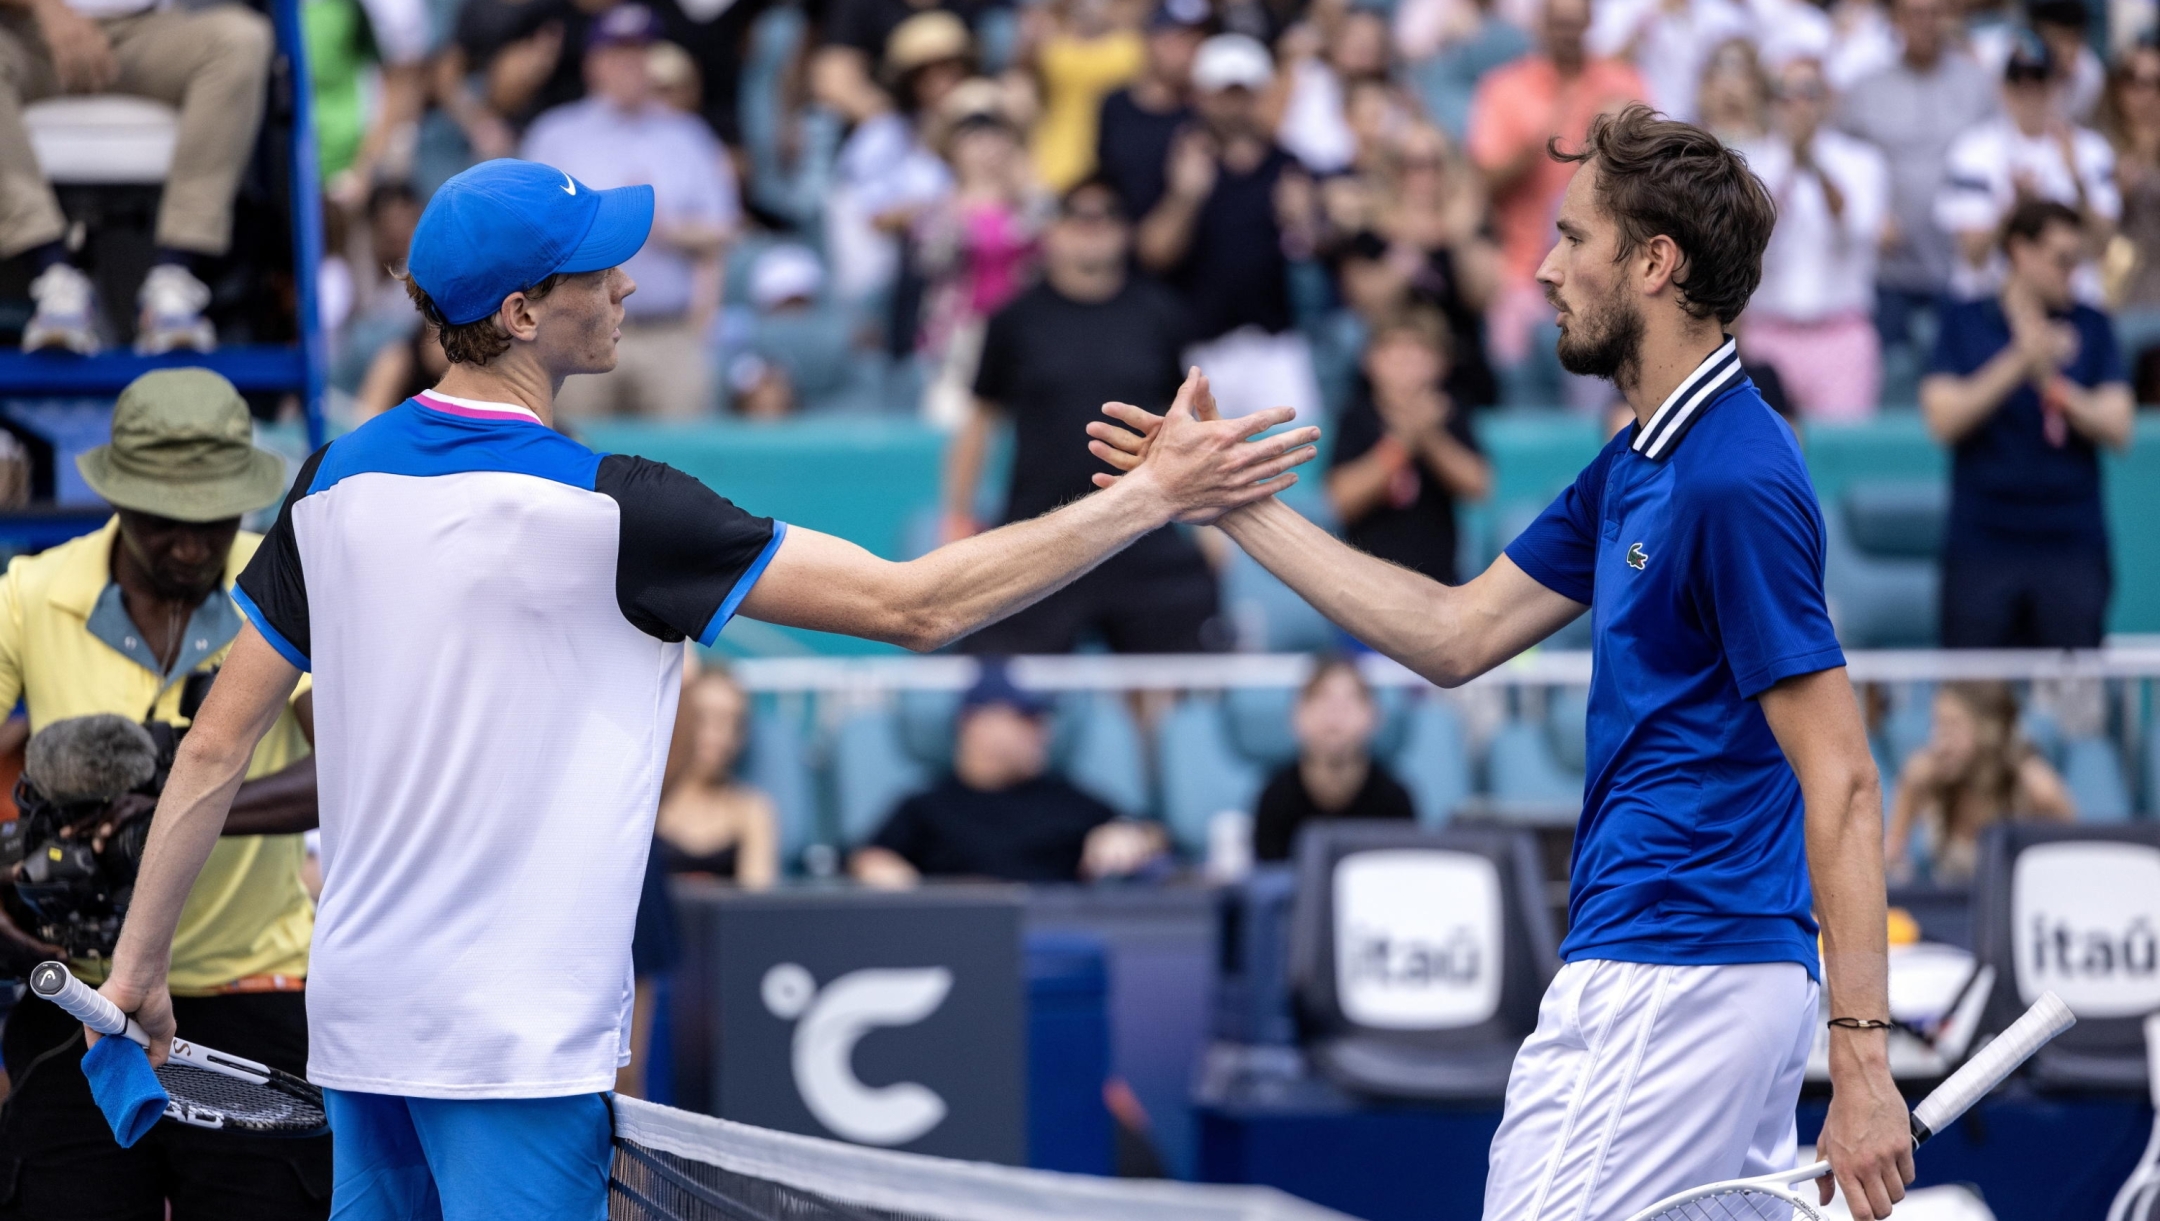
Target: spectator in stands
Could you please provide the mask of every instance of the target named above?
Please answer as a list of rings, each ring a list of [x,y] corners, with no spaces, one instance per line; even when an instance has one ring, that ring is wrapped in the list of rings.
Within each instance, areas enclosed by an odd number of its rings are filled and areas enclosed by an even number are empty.
[[[1833,0],[1826,9],[1831,25],[1832,41],[1823,62],[1825,76],[1835,94],[1842,95],[1861,80],[1873,75],[1897,62],[1901,51],[1899,35],[1889,16],[1887,4],[1877,0]]]
[[[400,180],[410,171],[411,141],[425,101],[428,53],[433,49],[430,16],[425,0],[318,0],[300,7],[312,93],[312,116],[317,145],[317,167],[326,193],[344,207],[357,207],[377,182]]]
[[[2025,13],[2032,30],[2047,46],[2061,70],[2060,86],[2055,99],[2059,115],[2068,122],[2086,126],[2093,122],[2105,87],[2106,68],[2089,41],[2090,12],[2083,0],[2029,0]]]
[[[1396,53],[1408,66],[1407,75],[1421,99],[1428,116],[1456,141],[1465,138],[1474,94],[1484,75],[1530,51],[1531,43],[1523,26],[1499,12],[1494,0],[1403,0],[1395,6],[1393,26]]]
[[[778,820],[770,796],[739,779],[734,772],[746,743],[750,708],[748,696],[725,670],[709,669],[688,677],[681,699],[656,821],[657,848],[667,872],[713,876],[752,890],[770,888],[779,870]]]
[[[952,175],[924,136],[949,93],[970,76],[974,48],[965,25],[952,13],[934,9],[911,17],[893,29],[886,51],[884,76],[894,84],[891,101],[880,91],[857,91],[840,96],[856,108],[842,111],[853,126],[838,153],[826,207],[826,240],[838,296],[846,301],[873,304],[898,278],[903,247],[900,239],[925,209],[947,195]]]
[[[1390,65],[1389,31],[1385,11],[1360,3],[1338,12],[1336,6],[1315,4],[1308,9],[1306,19],[1286,32],[1277,50],[1283,57],[1287,88],[1282,117],[1276,128],[1276,140],[1311,172],[1322,176],[1346,170],[1357,160],[1358,142],[1351,115],[1354,94],[1361,86],[1388,83]]]
[[[1097,125],[1106,97],[1142,75],[1148,60],[1147,40],[1140,27],[1147,13],[1146,0],[1055,0],[1030,7],[1025,21],[1032,34],[1025,62],[1032,68],[1042,100],[1042,112],[1033,129],[1031,149],[1037,176],[1050,191],[1061,192],[1094,172],[1098,137]]]
[[[1929,374],[1921,384],[1921,404],[1929,431],[1953,450],[1951,509],[1942,567],[1941,644],[1954,648],[2092,648],[2102,643],[2111,582],[2107,524],[2102,499],[2098,447],[2123,448],[2131,437],[2133,407],[2114,336],[2106,315],[2076,300],[2071,285],[2085,254],[2084,218],[2063,203],[2031,199],[2011,212],[2001,244],[2009,270],[1998,296],[1957,306],[1946,313]]]
[[[1976,869],[1980,836],[1992,824],[2015,819],[2074,822],[2075,804],[2060,775],[2018,732],[2019,700],[2008,683],[1997,681],[1954,681],[1941,684],[1935,693],[1931,739],[1903,762],[1886,831],[1885,872],[1893,880],[1909,880],[1916,871],[1912,853],[1916,832],[1922,841],[1929,880],[1939,884],[1969,883]]]
[[[1120,819],[1112,808],[1048,770],[1049,707],[1041,697],[1015,686],[1001,663],[991,662],[962,699],[957,719],[952,771],[932,788],[903,800],[870,841],[850,857],[850,872],[860,883],[881,888],[909,887],[924,877],[977,877],[1019,882],[1055,883],[1123,876],[1139,871],[1164,853],[1167,844],[1158,826]]]
[[[903,24],[926,13],[942,11],[954,18],[964,36],[971,22],[991,5],[974,0],[835,0],[824,8],[821,26],[822,44],[813,52],[808,65],[812,97],[848,116],[875,111],[882,105],[904,104],[903,89],[887,94],[875,78],[882,62],[887,83],[893,83],[892,39]]]
[[[990,319],[975,385],[976,408],[948,451],[944,496],[947,539],[977,531],[974,509],[993,426],[1003,416],[1013,421],[1013,454],[1001,521],[1031,518],[1090,492],[1092,475],[1106,468],[1075,442],[1108,402],[1167,405],[1181,383],[1180,353],[1191,334],[1186,312],[1173,292],[1128,273],[1131,228],[1113,189],[1094,178],[1068,191],[1044,236],[1044,278]],[[1213,645],[1219,597],[1215,579],[1194,542],[1176,526],[1152,533],[1055,594],[965,639],[962,648],[984,654],[1064,653],[1097,636],[1116,652],[1195,653]]]
[[[1986,72],[1955,45],[1955,0],[1894,0],[1892,13],[1903,47],[1899,60],[1854,84],[1841,101],[1837,123],[1843,131],[1872,143],[1883,152],[1890,171],[1890,226],[1877,269],[1875,321],[1884,348],[1906,348],[1915,343],[1911,324],[1916,315],[1931,312],[1948,287],[1956,256],[1951,235],[1936,219],[1936,201],[1944,190],[1951,146],[1961,135],[1982,122],[1996,107],[1996,94]]]
[[[615,371],[566,381],[557,397],[557,409],[571,420],[624,414],[680,420],[702,417],[717,405],[706,336],[720,299],[720,257],[733,233],[741,210],[726,153],[704,123],[655,99],[648,52],[660,29],[656,16],[641,4],[621,4],[592,23],[584,57],[589,96],[539,116],[520,150],[524,159],[545,162],[599,189],[650,182],[656,195],[653,237],[624,267],[638,287],[626,301]]]
[[[1734,0],[1614,0],[1597,8],[1585,40],[1591,54],[1631,62],[1640,74],[1650,103],[1673,118],[1691,122],[1697,119],[1700,83],[1713,53],[1726,42],[1751,36],[1755,23],[1747,10]]]
[[[1946,180],[1935,207],[1936,221],[1956,238],[1959,256],[1953,263],[1949,291],[1961,301],[1992,295],[2004,272],[1997,250],[2002,223],[2016,205],[2026,199],[2052,200],[2072,208],[2082,224],[2087,255],[2105,244],[2120,214],[2120,199],[2113,177],[2113,151],[2098,133],[2066,123],[2058,114],[2055,101],[2062,83],[2061,67],[2047,44],[2029,32],[2020,33],[2003,68],[2002,114],[1963,133],[1949,149]],[[2088,300],[2098,297],[2098,279],[2089,268],[2080,273],[2079,296]]]
[[[1259,798],[1254,823],[1254,857],[1261,862],[1290,860],[1299,830],[1309,822],[1341,820],[1413,820],[1416,814],[1409,793],[1371,753],[1371,743],[1380,726],[1380,713],[1361,671],[1347,657],[1320,657],[1300,691],[1292,717],[1300,758],[1271,775]]]
[[[1378,172],[1357,183],[1365,189],[1352,210],[1330,205],[1340,228],[1351,235],[1333,250],[1343,298],[1369,327],[1415,304],[1438,309],[1447,324],[1450,340],[1444,388],[1457,405],[1470,409],[1491,406],[1498,400],[1498,387],[1484,349],[1484,313],[1497,291],[1500,253],[1486,233],[1488,219],[1483,191],[1473,170],[1457,156],[1438,129],[1421,123],[1400,132],[1381,159]],[[1340,184],[1359,180],[1336,179],[1323,198],[1343,199]]]
[[[1313,199],[1310,179],[1269,135],[1261,96],[1275,85],[1273,61],[1265,45],[1243,34],[1220,34],[1205,41],[1196,56],[1192,72],[1199,123],[1175,138],[1166,170],[1166,193],[1138,225],[1136,248],[1139,265],[1169,282],[1184,299],[1192,316],[1194,347],[1184,359],[1205,369],[1225,415],[1236,416],[1269,406],[1288,405],[1310,419],[1320,410],[1310,351],[1293,325],[1288,285],[1291,253],[1310,254]]]
[[[914,227],[914,270],[928,282],[918,349],[929,366],[923,413],[926,419],[948,428],[972,413],[971,397],[987,318],[1027,286],[1034,271],[1039,233],[1052,205],[1035,180],[1018,131],[1002,109],[998,87],[987,79],[964,82],[947,100],[940,146],[954,179],[953,191],[928,209]]]
[[[1831,106],[1830,90],[1819,61],[1803,57],[1790,60],[1777,74],[1774,135],[1740,148],[1777,203],[1778,222],[1764,257],[1761,281],[1739,325],[1742,358],[1777,368],[1783,387],[1803,418],[1852,422],[1875,414],[1882,382],[1880,339],[1872,320],[1876,260],[1889,206],[1888,170],[1881,152],[1863,141],[1823,125]]]
[[[90,355],[103,345],[93,282],[72,260],[65,241],[68,222],[34,154],[23,117],[23,105],[60,94],[109,92],[144,96],[179,107],[176,143],[157,212],[155,261],[139,290],[135,347],[143,353],[215,348],[215,329],[206,315],[212,293],[199,277],[206,262],[226,254],[231,244],[234,196],[252,155],[265,101],[273,35],[267,19],[240,3],[169,9],[149,0],[20,0],[10,5],[17,19],[0,26],[0,58],[8,66],[0,85],[0,190],[6,202],[0,217],[0,257],[25,256],[36,272],[29,289],[36,308],[21,337],[24,350],[59,349]]]
[[[1360,549],[1453,586],[1458,581],[1456,500],[1481,501],[1490,493],[1493,471],[1481,452],[1465,408],[1455,403],[1444,389],[1451,340],[1442,316],[1430,309],[1410,309],[1374,327],[1362,361],[1364,373],[1338,422],[1326,490],[1347,541]]]
[[[749,288],[751,311],[742,321],[742,333],[732,344],[727,374],[735,411],[748,418],[770,420],[800,411],[816,411],[867,405],[856,392],[860,375],[875,372],[855,348],[852,317],[846,310],[824,299],[825,270],[815,254],[804,246],[783,243],[763,251],[752,265]]]
[[[2122,197],[2120,235],[2106,257],[2109,298],[2114,304],[2116,328],[2126,362],[2135,370],[2142,354],[2160,341],[2160,45],[2147,41],[2125,52],[2112,69],[2101,110],[2101,128],[2115,150],[2117,187]]]
[[[452,40],[435,62],[433,94],[463,139],[472,161],[514,156],[523,128],[545,110],[577,101],[586,91],[581,58],[593,21],[614,6],[615,0],[460,0]]]
[[[1634,69],[1622,61],[1589,56],[1584,45],[1591,14],[1588,0],[1548,0],[1541,20],[1541,49],[1485,76],[1473,103],[1468,144],[1472,160],[1485,175],[1493,194],[1493,226],[1503,252],[1502,287],[1487,321],[1488,346],[1504,377],[1517,374],[1516,400],[1542,399],[1550,406],[1559,393],[1551,340],[1533,342],[1533,331],[1550,334],[1554,314],[1533,276],[1554,239],[1553,220],[1561,196],[1576,167],[1547,157],[1547,141],[1557,138],[1567,147],[1581,142],[1594,115],[1643,96],[1647,90]]]
[[[1148,26],[1144,69],[1128,86],[1104,98],[1097,130],[1096,171],[1112,186],[1132,215],[1147,216],[1166,190],[1166,169],[1174,136],[1193,119],[1190,98],[1192,65],[1211,16],[1207,0],[1161,0]]]
[[[1698,123],[1726,144],[1744,148],[1767,138],[1769,131],[1770,83],[1752,43],[1736,38],[1718,46],[1707,62],[1698,95]]]

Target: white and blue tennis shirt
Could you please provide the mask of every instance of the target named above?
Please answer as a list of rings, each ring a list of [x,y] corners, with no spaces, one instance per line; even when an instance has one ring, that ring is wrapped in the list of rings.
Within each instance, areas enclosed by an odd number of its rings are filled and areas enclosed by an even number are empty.
[[[1824,594],[1825,525],[1795,438],[1742,371],[1730,338],[1678,386],[1647,423],[1620,432],[1551,506],[1505,549],[1522,571],[1559,594],[1592,607],[1593,664],[1586,730],[1586,788],[1571,870],[1570,919],[1562,957],[1680,965],[1793,962],[1818,971],[1801,791],[1756,698],[1783,679],[1844,665]]]
[[[303,467],[274,527],[233,590],[241,609],[281,655],[313,675],[324,878],[308,982],[311,1081],[338,1089],[441,1098],[547,1097],[608,1089],[629,1054],[632,927],[681,685],[685,638],[710,644],[782,544],[784,525],[746,513],[687,475],[641,458],[595,454],[518,407],[424,393],[321,449]]]

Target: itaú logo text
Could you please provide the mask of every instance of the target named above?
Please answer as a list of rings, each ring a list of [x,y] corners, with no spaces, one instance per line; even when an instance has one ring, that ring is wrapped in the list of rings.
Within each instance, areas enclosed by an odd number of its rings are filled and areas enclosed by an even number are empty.
[[[795,963],[778,963],[766,972],[760,986],[764,1006],[778,1018],[797,1021],[792,1040],[792,1071],[799,1092],[814,1118],[837,1135],[862,1144],[900,1146],[925,1135],[945,1118],[948,1108],[941,1097],[923,1084],[907,1081],[873,1088],[856,1077],[851,1061],[857,1043],[874,1028],[913,1025],[936,1011],[951,990],[953,975],[946,967],[862,969],[840,976],[820,990],[809,970]]]

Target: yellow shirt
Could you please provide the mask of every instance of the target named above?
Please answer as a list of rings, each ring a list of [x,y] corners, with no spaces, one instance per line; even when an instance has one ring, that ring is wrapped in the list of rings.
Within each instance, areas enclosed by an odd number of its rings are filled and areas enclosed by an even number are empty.
[[[1089,40],[1056,35],[1043,43],[1037,57],[1044,95],[1044,111],[1034,131],[1033,156],[1039,176],[1053,193],[1063,191],[1085,178],[1095,167],[1100,109],[1105,97],[1137,77],[1145,65],[1145,43],[1141,33],[1121,29]]]
[[[25,700],[32,733],[56,720],[101,713],[182,723],[178,708],[187,671],[165,678],[91,633],[87,623],[111,577],[110,559],[119,534],[117,517],[100,530],[12,562],[0,580],[0,709]],[[257,975],[305,976],[315,910],[299,876],[305,853],[303,835],[222,837],[212,852],[183,910],[173,944],[170,989],[177,995],[213,993],[235,980]],[[309,746],[289,706],[257,746],[246,777],[252,779],[277,772],[309,754]],[[223,581],[226,590],[253,554],[262,536],[243,532],[233,541]],[[208,670],[222,663],[231,646],[228,640],[198,659],[190,671]],[[105,963],[78,963],[79,971],[92,981],[102,980]]]

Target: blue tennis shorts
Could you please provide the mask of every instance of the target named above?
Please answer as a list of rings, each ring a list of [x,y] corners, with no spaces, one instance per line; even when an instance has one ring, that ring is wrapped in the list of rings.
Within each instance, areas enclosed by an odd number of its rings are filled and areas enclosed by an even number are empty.
[[[512,1217],[527,1221],[605,1221],[612,1136],[608,1106],[600,1093],[537,1099],[432,1099],[325,1089],[325,1104],[332,1129],[334,1162],[333,1221],[478,1221]]]

